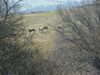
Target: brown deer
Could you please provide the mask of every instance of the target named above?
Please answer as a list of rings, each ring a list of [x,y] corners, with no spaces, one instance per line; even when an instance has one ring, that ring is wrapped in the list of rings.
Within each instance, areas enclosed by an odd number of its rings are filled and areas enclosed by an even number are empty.
[[[44,30],[48,30],[48,27],[47,26],[43,27],[42,26],[39,28],[39,32],[43,32]]]
[[[34,32],[35,34],[36,30],[34,29],[28,29],[29,33]]]

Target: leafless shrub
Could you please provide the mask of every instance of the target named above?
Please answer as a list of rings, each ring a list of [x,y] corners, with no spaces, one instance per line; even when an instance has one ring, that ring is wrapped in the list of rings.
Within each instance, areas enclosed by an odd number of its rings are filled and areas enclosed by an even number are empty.
[[[89,72],[94,75],[99,75],[99,71],[100,71],[99,67],[100,55],[100,35],[99,37],[100,29],[100,10],[99,5],[92,4],[90,5],[82,6],[71,8],[66,8],[62,9],[58,7],[58,13],[60,16],[62,20],[61,21],[63,26],[63,30],[65,31],[58,31],[57,29],[57,35],[59,38],[58,37],[56,41],[57,43],[57,48],[54,53],[53,56],[52,58],[51,56],[51,60],[58,61],[59,64],[67,67],[62,69],[65,70],[66,69],[70,70],[77,71],[81,70]],[[59,44],[58,41],[61,41]],[[95,71],[95,73],[92,72]],[[70,34],[69,32],[70,29]],[[71,67],[68,67],[69,66]]]

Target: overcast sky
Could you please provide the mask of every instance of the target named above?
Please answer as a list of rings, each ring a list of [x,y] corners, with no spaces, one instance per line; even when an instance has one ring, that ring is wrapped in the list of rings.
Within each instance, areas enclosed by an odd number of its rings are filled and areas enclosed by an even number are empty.
[[[83,0],[23,0],[22,5],[23,7],[20,9],[23,10],[23,11],[28,9],[35,8],[39,7],[44,6],[57,5],[59,3],[67,3],[71,2],[69,3],[73,2],[77,2],[78,3],[82,1]],[[88,1],[90,0],[86,0]]]

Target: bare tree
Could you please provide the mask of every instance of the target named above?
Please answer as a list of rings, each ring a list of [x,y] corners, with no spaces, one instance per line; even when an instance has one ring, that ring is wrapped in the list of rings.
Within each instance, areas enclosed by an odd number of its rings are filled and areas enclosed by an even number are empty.
[[[27,75],[29,67],[28,63],[32,62],[32,49],[27,47],[25,46],[27,46],[26,41],[29,41],[27,40],[23,43],[20,42],[22,44],[19,44],[19,41],[18,42],[20,35],[21,35],[25,32],[22,31],[24,30],[24,26],[22,22],[21,23],[22,17],[22,16],[18,14],[17,10],[19,9],[19,5],[21,1],[22,0],[17,0],[16,2],[13,0],[0,0],[0,75]],[[25,39],[27,38],[22,38]]]
[[[60,31],[56,30],[57,32],[57,36],[61,36],[56,40],[57,44],[57,49],[54,53],[52,58],[57,62],[57,60],[61,67],[61,65],[66,66],[65,69],[63,67],[63,70],[68,69],[71,70],[75,71],[79,71],[81,70],[86,71],[91,73],[91,75],[99,75],[100,69],[100,64],[99,66],[100,60],[100,35],[99,37],[100,31],[100,8],[95,4],[88,4],[90,5],[81,6],[70,8],[66,8],[62,9],[61,7],[58,7],[58,13],[60,16],[60,22],[62,22],[63,31]],[[57,42],[60,41],[60,43]],[[57,58],[54,58],[55,57]],[[68,67],[69,66],[71,67]],[[94,71],[96,72],[93,72]]]

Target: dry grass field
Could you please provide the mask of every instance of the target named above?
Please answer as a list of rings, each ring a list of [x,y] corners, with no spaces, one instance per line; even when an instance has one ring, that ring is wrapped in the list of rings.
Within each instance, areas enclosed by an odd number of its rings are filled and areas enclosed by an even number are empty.
[[[52,25],[55,26],[56,24],[57,17],[58,17],[55,11],[51,11],[47,12],[43,12],[37,13],[28,14],[24,14],[24,20],[23,20],[25,27],[27,35],[29,36],[33,35],[32,38],[33,41],[36,42],[41,50],[40,53],[41,53],[47,56],[48,54],[48,53],[52,52],[52,51],[55,46],[55,42],[54,42],[56,38],[56,32],[53,28]],[[39,27],[41,27],[42,26],[47,26],[48,27],[48,31],[46,30],[42,33],[39,32]],[[35,34],[33,33],[29,33],[28,29],[35,29],[36,30]],[[34,45],[33,46],[34,48]]]

